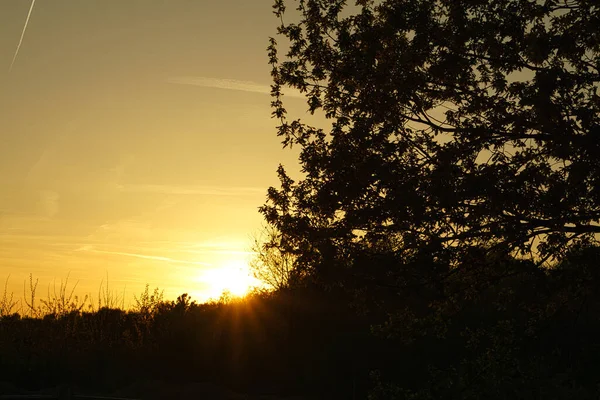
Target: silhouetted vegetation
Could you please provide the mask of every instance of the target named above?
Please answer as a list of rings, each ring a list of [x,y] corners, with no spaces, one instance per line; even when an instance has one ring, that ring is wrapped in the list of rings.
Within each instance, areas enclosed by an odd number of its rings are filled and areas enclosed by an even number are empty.
[[[288,288],[292,286],[296,286],[304,279],[296,265],[296,257],[292,254],[283,250],[283,238],[280,232],[272,226],[264,226],[258,235],[254,237],[251,249],[255,255],[253,259],[250,263],[250,269],[254,277],[260,281],[267,289],[274,290],[280,290]]]
[[[105,307],[92,311],[69,307],[44,314],[34,310],[35,317],[16,313],[2,316],[0,322],[0,375],[2,380],[32,390],[66,384],[88,391],[110,392],[139,381],[158,380],[172,383],[195,382],[210,382],[246,393],[338,393],[347,366],[345,362],[353,356],[351,336],[353,329],[361,333],[364,341],[368,336],[368,326],[357,329],[358,320],[350,317],[351,311],[340,297],[304,288],[250,294],[242,299],[224,294],[220,299],[200,305],[184,293],[174,301],[163,300],[159,290],[152,291],[147,287],[130,310]]]
[[[3,380],[23,388],[36,389],[66,384],[88,391],[111,392],[140,381],[159,380],[176,385],[191,382],[209,382],[248,394],[304,394],[322,398],[366,398],[369,392],[372,399],[503,398],[594,398],[599,394],[596,366],[599,361],[600,303],[599,247],[583,247],[572,250],[560,264],[543,271],[533,263],[498,254],[486,256],[483,250],[455,270],[443,282],[435,281],[404,287],[380,286],[365,289],[362,295],[335,288],[326,289],[311,283],[272,292],[257,292],[243,299],[227,297],[200,305],[184,294],[174,301],[163,300],[160,291],[146,288],[130,311],[105,307],[93,311],[75,310],[33,316],[4,315],[0,322],[0,372]]]
[[[564,1],[553,0],[475,1],[414,0],[359,1],[354,9],[346,10],[345,1],[276,1],[274,8],[281,21],[279,32],[287,44],[282,61],[275,38],[269,48],[273,80],[273,115],[281,121],[278,132],[286,146],[299,146],[303,177],[296,182],[280,167],[281,189],[271,188],[262,214],[285,236],[288,250],[299,255],[298,266],[322,274],[334,264],[345,266],[376,243],[392,243],[399,262],[406,263],[424,253],[449,262],[459,261],[471,248],[492,247],[529,257],[560,258],[571,245],[592,241],[600,231],[600,105],[598,87],[600,83],[599,12],[595,2],[582,0]],[[293,86],[306,94],[308,111],[323,115],[332,122],[329,130],[288,118],[281,86]],[[298,6],[299,20],[289,20],[284,8],[287,3]]]
[[[268,224],[264,243],[256,242],[255,273],[275,291],[258,291],[241,300],[225,296],[218,301],[198,305],[184,294],[174,301],[164,300],[160,291],[147,288],[130,311],[117,308],[113,295],[99,296],[99,305],[90,311],[62,285],[50,300],[35,306],[36,283],[31,279],[27,316],[12,313],[15,302],[5,295],[0,304],[0,377],[21,386],[40,387],[66,383],[107,391],[147,378],[176,382],[210,381],[246,393],[307,394],[322,398],[359,399],[591,399],[600,397],[600,271],[600,117],[600,9],[593,0],[519,0],[361,0],[348,9],[344,0],[276,0],[274,7],[287,48],[283,59],[275,38],[268,47],[273,79],[273,115],[280,120],[279,133],[286,146],[299,146],[302,176],[296,181],[279,167],[280,188],[271,188],[262,211]],[[332,123],[329,131],[287,118],[281,90],[287,85],[305,92],[310,113],[323,113]],[[286,4],[295,4],[299,20],[287,20]]]
[[[563,398],[595,396],[597,380],[591,378],[597,321],[587,309],[597,302],[591,292],[600,225],[600,10],[595,2],[583,0],[448,1],[444,0],[360,0],[350,7],[346,1],[276,0],[273,9],[280,22],[278,38],[272,38],[268,49],[273,79],[272,106],[284,147],[297,146],[302,174],[296,179],[279,166],[280,188],[270,188],[262,213],[279,235],[273,245],[294,256],[298,276],[323,289],[339,288],[353,297],[353,304],[369,316],[377,333],[387,338],[386,347],[393,356],[377,375],[373,398]],[[326,117],[326,126],[315,126],[288,115],[283,90],[287,85],[305,93],[308,112]]]

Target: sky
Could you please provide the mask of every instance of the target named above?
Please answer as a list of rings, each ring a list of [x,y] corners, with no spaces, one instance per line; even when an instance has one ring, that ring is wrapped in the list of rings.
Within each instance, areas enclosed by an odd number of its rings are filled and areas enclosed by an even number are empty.
[[[199,300],[217,296],[236,272],[248,264],[251,236],[257,233],[263,221],[257,208],[264,203],[268,186],[277,185],[275,170],[280,162],[293,172],[297,164],[294,152],[282,149],[270,112],[270,71],[266,50],[269,36],[274,36],[277,22],[271,11],[272,0],[36,0],[15,62],[10,68],[32,2],[28,0],[1,0],[0,5],[0,195],[0,280],[8,278],[8,289],[20,296],[29,273],[39,280],[38,293],[44,296],[48,288],[69,276],[69,285],[77,284],[77,293],[96,297],[101,284],[130,298],[146,285],[163,289],[167,299],[186,292]],[[302,111],[304,102],[292,92],[287,105]]]

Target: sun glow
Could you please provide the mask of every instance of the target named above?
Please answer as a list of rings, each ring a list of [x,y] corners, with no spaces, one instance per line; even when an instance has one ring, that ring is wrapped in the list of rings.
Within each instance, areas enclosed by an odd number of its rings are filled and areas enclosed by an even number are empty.
[[[245,296],[253,287],[257,286],[258,282],[251,274],[247,263],[243,260],[231,260],[224,263],[221,267],[208,270],[203,273],[203,281],[209,285],[209,293],[211,297],[216,298],[220,297],[224,292],[228,292],[234,296]]]

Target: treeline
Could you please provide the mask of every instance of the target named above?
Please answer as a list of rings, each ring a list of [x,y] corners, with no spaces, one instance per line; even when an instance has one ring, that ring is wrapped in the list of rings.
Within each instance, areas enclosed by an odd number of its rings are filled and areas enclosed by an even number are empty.
[[[351,286],[325,285],[308,280],[299,286],[268,293],[254,293],[243,299],[226,298],[208,304],[196,304],[186,294],[171,302],[147,294],[142,307],[129,311],[106,307],[94,312],[78,311],[33,318],[15,314],[3,317],[0,323],[0,377],[22,388],[35,389],[66,384],[86,390],[107,393],[141,380],[160,380],[173,383],[209,382],[248,394],[305,394],[320,398],[425,399],[443,398],[482,399],[596,398],[599,393],[596,366],[600,360],[600,271],[600,248],[581,248],[550,269],[541,269],[531,263],[508,257],[473,258],[471,262],[455,268],[445,279],[395,287],[373,283],[355,291]]]
[[[104,307],[92,312],[80,309],[31,317],[15,314],[3,316],[0,321],[0,380],[11,383],[20,388],[35,390],[66,384],[84,391],[108,393],[137,381],[158,380],[172,383],[209,382],[245,393],[295,393],[348,391],[340,385],[354,356],[354,333],[359,333],[364,341],[368,336],[368,325],[353,317],[351,310],[339,297],[313,289],[299,288],[270,293],[253,293],[244,298],[222,297],[217,301],[199,305],[184,294],[174,301],[169,301],[147,291],[132,310]]]

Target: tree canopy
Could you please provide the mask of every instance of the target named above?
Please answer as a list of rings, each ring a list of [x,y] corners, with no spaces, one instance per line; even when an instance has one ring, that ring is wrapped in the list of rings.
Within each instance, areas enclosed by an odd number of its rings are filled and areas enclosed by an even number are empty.
[[[539,263],[549,259],[561,259],[571,246],[597,241],[600,223],[600,8],[594,0],[381,0],[358,0],[351,6],[343,0],[276,0],[273,9],[281,24],[268,49],[272,71],[273,116],[280,120],[278,131],[284,146],[299,146],[302,178],[295,180],[279,167],[280,188],[270,188],[262,213],[284,235],[286,250],[299,256],[296,266],[326,274],[328,269],[357,263],[357,255],[370,251],[407,264],[423,257],[452,264],[477,249],[524,256]],[[326,116],[331,126],[316,127],[287,115],[282,88],[291,86],[305,93],[309,112]]]

